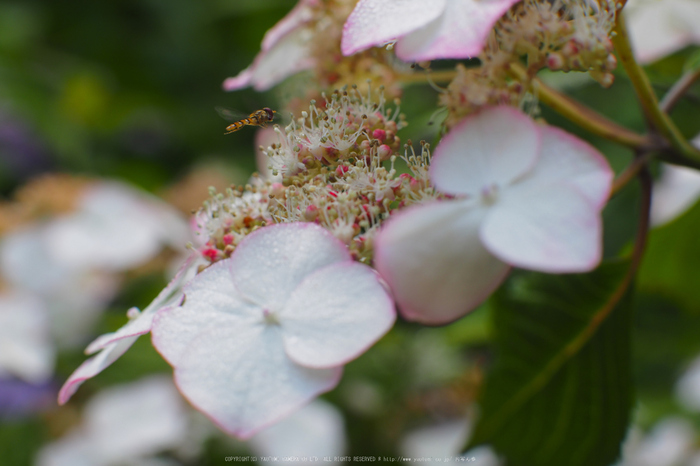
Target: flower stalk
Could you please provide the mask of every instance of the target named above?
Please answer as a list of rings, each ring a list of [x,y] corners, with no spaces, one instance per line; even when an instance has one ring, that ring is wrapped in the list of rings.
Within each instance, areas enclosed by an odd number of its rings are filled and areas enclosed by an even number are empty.
[[[615,35],[611,38],[618,53],[619,59],[626,71],[638,97],[644,113],[652,127],[667,140],[670,145],[682,156],[695,162],[700,162],[700,152],[687,142],[671,119],[661,108],[648,78],[634,57],[626,27],[624,13],[619,11],[616,24]]]
[[[644,148],[649,146],[653,143],[648,137],[638,134],[608,119],[602,115],[550,87],[537,78],[532,78],[532,90],[542,102],[564,117],[590,132],[606,139],[634,149]],[[526,83],[529,79],[527,72],[521,64],[510,64],[509,69],[511,75]]]

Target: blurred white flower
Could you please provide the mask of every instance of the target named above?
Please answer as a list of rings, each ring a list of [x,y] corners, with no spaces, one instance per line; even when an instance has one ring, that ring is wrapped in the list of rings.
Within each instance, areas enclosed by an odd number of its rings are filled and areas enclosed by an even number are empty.
[[[627,14],[628,26],[635,54],[641,63],[650,63],[692,44],[700,45],[700,1],[696,0],[628,0],[625,9]]]
[[[35,296],[14,291],[0,292],[0,376],[10,374],[30,383],[38,384],[47,381],[53,373],[55,356],[55,349],[51,339],[49,331],[50,324],[48,314],[43,302]]]
[[[51,254],[48,245],[49,232],[47,223],[36,223],[13,232],[0,239],[0,270],[4,279],[14,288],[33,294],[43,300],[46,311],[50,317],[51,339],[60,348],[82,345],[106,305],[117,292],[120,282],[119,278],[113,273],[83,268],[64,263]]]
[[[691,424],[686,420],[679,418],[668,418],[657,423],[649,433],[645,435],[641,434],[638,429],[633,429],[623,445],[623,457],[618,466],[685,466],[689,463],[685,462],[691,455],[696,434]]]
[[[403,456],[410,458],[440,458],[440,464],[467,464],[477,466],[498,466],[502,464],[491,448],[487,446],[483,446],[472,449],[465,453],[460,460],[455,459],[461,452],[471,433],[471,422],[466,419],[462,419],[420,428],[411,431],[406,434],[401,443],[400,450]],[[434,459],[429,464],[437,463]],[[463,461],[468,458],[468,462]]]
[[[676,395],[681,404],[688,410],[696,412],[700,412],[700,355],[694,360],[693,360],[687,369],[677,382],[675,388]]]
[[[189,422],[188,411],[169,377],[155,376],[131,384],[105,389],[95,396],[85,407],[83,423],[64,437],[44,447],[38,454],[37,466],[112,466],[158,464],[169,464],[151,456],[167,450],[176,450],[189,436]]]
[[[650,215],[652,225],[659,226],[670,222],[679,217],[695,204],[700,194],[700,172],[694,169],[666,164],[661,164],[661,175],[654,184],[651,210]],[[690,142],[696,147],[700,149],[700,133]]]
[[[317,457],[320,461],[325,456],[343,456],[346,452],[346,436],[343,417],[340,411],[330,403],[317,399],[308,404],[278,423],[264,429],[253,436],[249,441],[251,449],[259,456],[274,456],[281,458],[285,456],[308,457]],[[294,464],[311,464],[319,461],[306,462],[296,460]],[[323,461],[326,464],[338,464],[340,463]]]
[[[175,210],[163,202],[123,184],[114,182],[101,182],[87,188],[76,211],[67,216],[59,218],[49,224],[47,234],[48,248],[52,256],[65,266],[102,270],[126,270],[142,264],[154,257],[165,246],[170,246],[177,250],[182,249],[190,238],[189,225]]]
[[[335,387],[340,379],[343,365],[361,354],[392,327],[395,317],[393,303],[373,270],[352,260],[347,248],[322,227],[307,223],[292,223],[269,226],[250,233],[237,247],[231,257],[215,263],[193,278],[184,288],[186,298],[182,306],[163,309],[157,314],[153,323],[153,344],[175,369],[175,383],[186,398],[225,431],[241,438],[247,438],[290,414],[318,395]]]

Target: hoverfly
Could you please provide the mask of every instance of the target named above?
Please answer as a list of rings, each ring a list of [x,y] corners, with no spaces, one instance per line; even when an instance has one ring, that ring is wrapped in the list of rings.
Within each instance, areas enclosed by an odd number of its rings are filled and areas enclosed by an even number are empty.
[[[259,126],[264,127],[268,122],[273,121],[276,111],[266,107],[252,113],[247,117],[242,118],[227,126],[225,134],[229,134],[237,131],[245,126]],[[225,118],[231,118],[231,112],[224,109],[217,108],[217,111]]]

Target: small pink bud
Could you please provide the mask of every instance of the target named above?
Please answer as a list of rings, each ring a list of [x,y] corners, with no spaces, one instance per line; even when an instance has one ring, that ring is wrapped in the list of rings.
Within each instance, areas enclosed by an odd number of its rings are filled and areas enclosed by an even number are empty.
[[[617,61],[616,57],[612,54],[609,54],[606,59],[604,65],[604,69],[608,71],[614,71],[617,66]]]
[[[232,234],[225,234],[222,239],[224,244],[229,245],[233,243],[234,238]]]
[[[337,166],[335,171],[337,177],[341,177],[346,173],[349,171],[349,167],[344,165],[340,165],[338,166]]]
[[[564,56],[570,57],[578,53],[579,52],[579,48],[578,47],[573,41],[569,41],[562,47],[561,51]]]
[[[272,197],[276,198],[281,197],[284,195],[285,189],[284,185],[278,182],[271,184],[270,195],[270,197]]]
[[[318,216],[318,208],[316,205],[310,204],[305,210],[304,214],[304,218],[308,221],[314,221]]]
[[[377,153],[381,161],[383,161],[388,160],[391,155],[392,151],[390,147],[386,144],[382,144],[377,150]]]
[[[386,138],[386,131],[382,129],[375,129],[372,134],[372,137],[381,141],[382,142],[384,142]]]
[[[560,54],[556,53],[549,53],[546,58],[546,64],[549,69],[554,71],[561,70],[564,66],[565,62],[563,58]]]
[[[217,249],[211,248],[207,248],[202,251],[202,255],[208,259],[209,261],[214,262],[218,256],[219,252]]]

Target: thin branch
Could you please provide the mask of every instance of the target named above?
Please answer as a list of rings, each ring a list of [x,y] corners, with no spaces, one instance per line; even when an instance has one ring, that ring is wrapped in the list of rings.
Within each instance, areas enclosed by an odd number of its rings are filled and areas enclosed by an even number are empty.
[[[687,91],[700,77],[700,69],[686,72],[672,87],[666,94],[661,101],[659,105],[662,111],[668,114]]]
[[[642,171],[647,165],[652,158],[653,152],[644,152],[641,156],[635,157],[633,161],[617,176],[613,182],[611,190],[610,197],[616,194]]]
[[[652,145],[652,140],[636,133],[616,123],[593,110],[550,87],[537,78],[532,78],[532,88],[540,101],[574,123],[592,133],[609,140],[637,150],[645,150]],[[520,64],[511,64],[509,70],[513,76],[522,82],[529,82],[529,77],[526,70]]]

